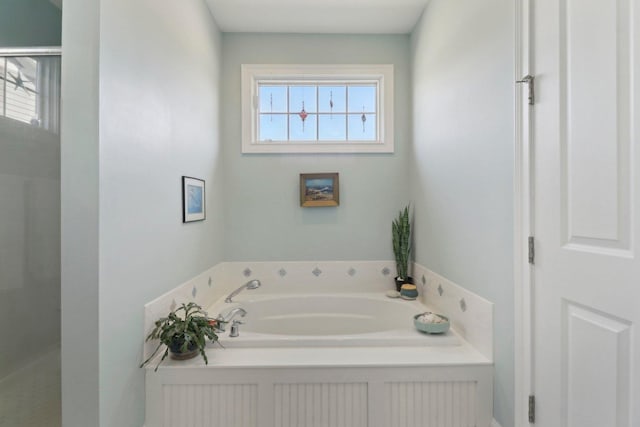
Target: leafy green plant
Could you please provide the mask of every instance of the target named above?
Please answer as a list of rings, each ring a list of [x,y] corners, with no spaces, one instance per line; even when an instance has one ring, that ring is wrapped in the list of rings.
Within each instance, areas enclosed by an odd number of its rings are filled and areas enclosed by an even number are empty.
[[[209,318],[199,305],[192,302],[182,305],[169,313],[167,317],[161,318],[155,322],[155,327],[147,337],[145,341],[155,340],[159,340],[159,344],[151,356],[140,365],[141,368],[151,361],[163,345],[167,346],[161,359],[153,371],[157,371],[158,367],[168,355],[170,351],[175,353],[191,351],[197,349],[207,365],[208,363],[205,349],[207,337],[211,342],[215,342],[219,339],[215,332],[216,320]]]
[[[411,249],[411,242],[410,238],[411,232],[411,227],[409,219],[409,204],[404,209],[400,210],[398,217],[393,220],[392,225],[392,240],[393,248],[396,264],[397,273],[399,279],[407,279],[408,275],[408,266]]]

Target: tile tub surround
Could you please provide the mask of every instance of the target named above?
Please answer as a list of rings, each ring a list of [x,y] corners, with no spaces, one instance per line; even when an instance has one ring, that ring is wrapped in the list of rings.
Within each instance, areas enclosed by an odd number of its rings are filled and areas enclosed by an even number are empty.
[[[468,342],[489,359],[493,361],[493,303],[471,292],[447,279],[416,263],[413,268],[414,278],[420,294],[420,300],[435,311],[448,317],[451,323],[451,327]]]
[[[221,270],[224,264],[218,264],[155,299],[144,306],[144,338],[146,338],[154,327],[156,322],[159,318],[164,317],[171,311],[183,303],[194,302],[203,307],[207,307],[214,300],[216,293],[213,289],[223,287],[218,284],[217,280],[222,275]],[[157,346],[157,342],[144,342],[143,347],[143,356],[142,360],[146,360],[153,352]]]
[[[223,262],[205,271],[145,305],[145,320],[144,329],[146,337],[153,327],[155,321],[183,302],[195,302],[203,307],[210,307],[216,301],[250,280],[258,279],[263,283],[259,289],[242,291],[260,294],[307,293],[327,292],[331,293],[384,292],[394,289],[395,264],[393,260],[383,261],[347,261],[243,262]],[[413,264],[413,274],[420,296],[420,300],[432,310],[449,317],[454,330],[488,359],[492,361],[493,319],[493,304],[418,264]],[[155,348],[154,343],[144,343],[144,361]],[[218,313],[209,313],[212,317]]]

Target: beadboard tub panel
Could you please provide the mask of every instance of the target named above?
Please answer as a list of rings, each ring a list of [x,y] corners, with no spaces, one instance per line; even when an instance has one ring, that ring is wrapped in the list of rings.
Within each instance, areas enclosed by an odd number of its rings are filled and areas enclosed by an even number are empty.
[[[258,395],[257,384],[167,384],[162,387],[163,407],[163,425],[174,427],[213,426],[258,427]]]
[[[447,366],[357,368],[347,366],[331,368],[280,368],[162,367],[156,372],[147,369],[147,427],[189,427],[193,426],[224,427],[230,426],[249,427],[390,427],[490,427],[492,420],[492,366]]]

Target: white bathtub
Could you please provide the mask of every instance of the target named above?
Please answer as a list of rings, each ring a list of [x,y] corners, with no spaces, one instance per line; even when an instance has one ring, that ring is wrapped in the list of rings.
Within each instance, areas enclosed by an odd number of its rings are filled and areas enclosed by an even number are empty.
[[[247,314],[244,318],[236,317],[244,323],[240,326],[240,336],[233,338],[228,337],[230,326],[227,326],[227,332],[219,334],[221,344],[226,347],[334,347],[357,346],[453,346],[460,345],[461,341],[453,331],[440,335],[428,335],[415,330],[413,323],[413,315],[428,310],[426,306],[416,301],[388,298],[384,295],[363,293],[353,294],[331,294],[273,295],[252,296],[247,293],[236,297],[234,303],[225,303],[221,300],[208,309],[209,315],[214,317],[219,313],[226,313],[233,308],[240,307],[246,310]]]
[[[266,287],[258,290],[245,291],[228,304],[222,299],[207,308],[212,318],[239,306],[247,311],[238,338],[229,338],[230,324],[219,336],[225,350],[215,344],[207,350],[208,366],[199,357],[185,361],[165,360],[156,373],[151,365],[146,372],[146,427],[207,425],[213,427],[239,426],[246,427],[314,427],[321,426],[378,427],[402,426],[410,427],[455,427],[490,427],[492,418],[493,374],[492,361],[478,351],[461,334],[454,331],[441,335],[425,335],[414,329],[412,316],[430,309],[419,302],[386,298],[383,289],[377,293],[286,293],[285,288],[272,291]],[[447,314],[455,318],[457,306],[450,303]],[[474,305],[463,315],[473,314]]]

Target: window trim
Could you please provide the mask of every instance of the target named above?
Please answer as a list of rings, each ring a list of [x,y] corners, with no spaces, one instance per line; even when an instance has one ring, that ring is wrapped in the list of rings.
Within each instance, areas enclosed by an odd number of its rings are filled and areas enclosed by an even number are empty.
[[[298,65],[248,64],[241,64],[242,142],[242,153],[394,153],[393,112],[394,103],[393,96],[393,64],[360,64],[356,65],[344,64]],[[334,82],[339,81],[346,83],[367,80],[374,80],[378,82],[378,128],[376,141],[343,141],[339,142],[311,141],[300,142],[294,141],[257,141],[258,119],[258,83],[266,80],[283,81],[309,80]]]

